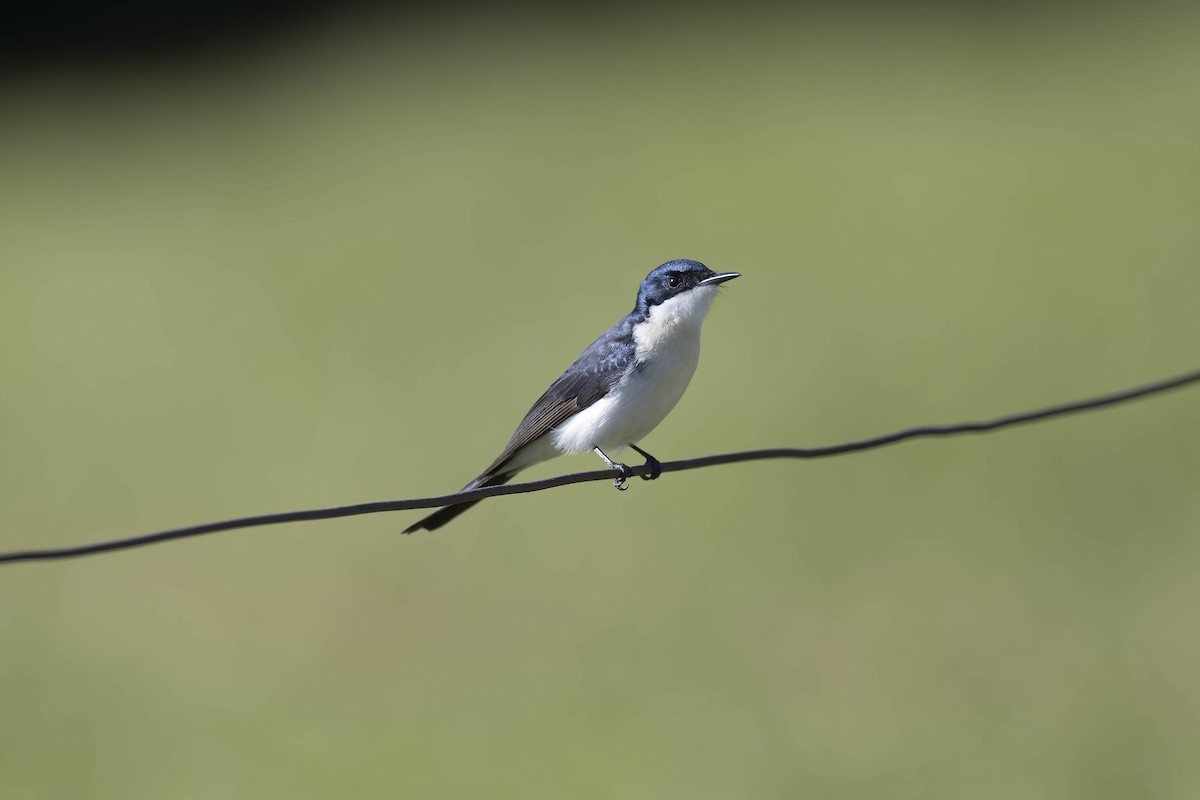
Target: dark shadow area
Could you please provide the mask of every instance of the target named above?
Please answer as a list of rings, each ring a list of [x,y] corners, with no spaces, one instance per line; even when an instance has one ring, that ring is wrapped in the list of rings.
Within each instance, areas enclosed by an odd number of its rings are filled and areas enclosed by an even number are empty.
[[[297,0],[287,3],[239,3],[232,0],[198,1],[164,3],[134,2],[99,4],[48,3],[25,5],[12,13],[0,28],[0,69],[7,71],[57,63],[98,65],[117,61],[152,60],[197,54],[209,48],[281,35],[368,4],[356,2],[329,2],[325,0]]]
[[[0,29],[0,71],[11,73],[25,68],[50,65],[91,66],[196,56],[212,48],[234,47],[282,36],[336,18],[366,12],[381,12],[387,19],[425,23],[482,16],[496,20],[521,16],[560,26],[565,34],[607,26],[617,28],[637,27],[650,16],[671,18],[676,13],[681,21],[712,14],[736,21],[767,14],[827,9],[824,4],[809,2],[785,3],[762,0],[732,6],[714,3],[643,2],[575,3],[570,4],[510,3],[500,7],[472,0],[438,3],[382,3],[375,0],[295,0],[291,2],[184,1],[180,2],[62,3],[26,4],[9,13]],[[1043,13],[1067,3],[1034,4],[1022,1],[999,6],[991,3],[932,0],[895,4],[872,0],[856,0],[840,4],[841,11],[865,18],[876,16],[923,18],[928,15],[972,20],[989,27],[1022,18],[1031,8]],[[1099,13],[1101,6],[1092,6],[1089,15]]]

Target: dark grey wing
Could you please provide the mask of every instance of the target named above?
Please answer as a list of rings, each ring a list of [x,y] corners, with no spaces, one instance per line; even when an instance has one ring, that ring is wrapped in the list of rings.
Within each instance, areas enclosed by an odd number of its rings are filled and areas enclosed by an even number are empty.
[[[579,411],[586,408],[608,394],[634,362],[635,347],[631,334],[632,323],[627,317],[590,345],[563,374],[546,391],[528,412],[502,453],[484,472],[464,488],[468,489],[505,484],[516,474],[517,470],[506,470],[505,466],[520,449],[544,435]],[[436,530],[480,501],[469,501],[441,508],[408,527],[403,533],[411,533],[419,529]]]
[[[544,435],[576,413],[588,407],[608,394],[633,363],[635,348],[627,321],[622,321],[592,343],[535,403],[523,419],[504,450],[482,476],[494,474],[519,450]]]

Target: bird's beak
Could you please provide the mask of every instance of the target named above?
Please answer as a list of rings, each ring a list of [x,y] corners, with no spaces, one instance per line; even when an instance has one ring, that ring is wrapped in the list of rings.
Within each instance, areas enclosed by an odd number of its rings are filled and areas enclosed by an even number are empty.
[[[715,285],[720,284],[738,277],[740,277],[740,273],[734,272],[726,272],[722,273],[718,273],[699,282],[699,285]]]

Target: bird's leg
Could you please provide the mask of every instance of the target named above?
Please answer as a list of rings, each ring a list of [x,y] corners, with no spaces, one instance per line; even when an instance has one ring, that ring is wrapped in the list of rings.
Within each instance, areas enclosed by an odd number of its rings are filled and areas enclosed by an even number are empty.
[[[628,466],[622,463],[613,461],[597,446],[592,449],[611,469],[615,469],[621,473],[620,477],[613,479],[613,486],[622,492],[627,488],[626,483],[628,477],[632,476],[633,472]]]
[[[631,442],[628,446],[641,455],[646,459],[645,466],[650,466],[650,474],[640,476],[645,480],[656,480],[662,473],[662,466],[660,461]]]

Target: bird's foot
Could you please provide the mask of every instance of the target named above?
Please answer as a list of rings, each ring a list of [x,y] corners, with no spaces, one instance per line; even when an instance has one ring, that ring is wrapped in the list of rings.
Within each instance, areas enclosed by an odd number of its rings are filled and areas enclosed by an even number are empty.
[[[644,466],[650,467],[650,473],[641,475],[643,480],[656,480],[662,475],[662,465],[660,461],[642,449],[631,443],[629,446],[646,459]]]
[[[628,488],[626,484],[627,480],[634,474],[633,470],[625,464],[611,460],[599,447],[594,447],[593,451],[602,458],[610,469],[617,470],[621,475],[612,479],[613,484],[616,489],[620,491],[624,491]]]
[[[633,474],[633,470],[623,463],[615,462],[614,467],[622,473],[620,477],[613,479],[613,486],[619,491],[625,491],[628,487],[626,482]]]

